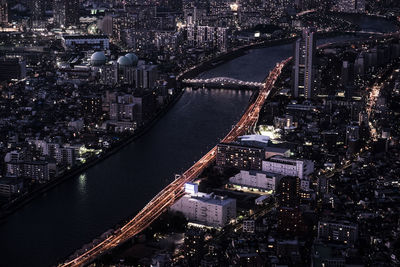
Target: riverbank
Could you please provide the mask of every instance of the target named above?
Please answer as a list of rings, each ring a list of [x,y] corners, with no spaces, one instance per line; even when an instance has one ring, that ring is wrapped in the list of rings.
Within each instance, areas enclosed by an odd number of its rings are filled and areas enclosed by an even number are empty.
[[[207,60],[201,63],[192,69],[180,74],[177,81],[181,81],[185,79],[189,79],[197,76],[207,71],[217,67],[226,63],[227,62],[239,57],[243,56],[249,51],[255,49],[260,49],[293,43],[299,36],[289,37],[281,39],[269,40],[244,46],[217,56],[217,57]],[[364,33],[332,31],[334,32],[320,32],[316,33],[317,39],[336,37],[342,35],[359,36],[359,35],[363,36],[367,35]]]
[[[69,179],[70,179],[79,175],[90,168],[118,152],[127,145],[141,137],[151,129],[173,106],[181,97],[184,93],[184,89],[181,89],[179,93],[163,108],[157,112],[153,119],[140,129],[136,132],[130,136],[120,141],[107,151],[97,156],[94,156],[88,159],[84,164],[72,169],[65,173],[61,176],[55,178],[49,182],[40,186],[40,187],[18,199],[9,204],[4,205],[0,211],[0,222],[6,220],[6,217],[14,213],[19,209],[23,207],[31,201],[40,196],[49,190]]]
[[[9,204],[4,205],[0,211],[0,221],[6,220],[4,219],[26,205],[33,200],[60,184],[68,180],[81,174],[85,171],[118,152],[127,145],[142,136],[152,128],[155,124],[180,98],[184,94],[183,88],[178,94],[167,106],[157,113],[155,117],[145,126],[129,137],[116,144],[109,150],[98,156],[95,156],[88,159],[85,164],[81,165],[70,170],[62,175],[39,187]],[[241,56],[245,54],[248,50],[285,44],[292,42],[295,38],[285,38],[287,39],[269,40],[261,43],[248,46],[229,52],[202,64],[204,65],[199,66],[186,75],[199,75],[195,73],[200,73],[206,70],[211,69],[228,61]]]

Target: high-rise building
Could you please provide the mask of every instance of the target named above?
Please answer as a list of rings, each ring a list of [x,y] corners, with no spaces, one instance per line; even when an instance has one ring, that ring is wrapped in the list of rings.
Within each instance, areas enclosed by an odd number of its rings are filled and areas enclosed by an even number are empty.
[[[359,126],[357,125],[350,125],[346,127],[346,144],[347,144],[352,140],[356,141],[359,140],[359,135],[360,137],[359,130]]]
[[[221,168],[234,168],[242,170],[261,170],[262,165],[262,161],[264,158],[264,150],[261,148],[252,147],[235,144],[219,143],[217,147],[216,165]]]
[[[279,204],[280,207],[289,207],[294,208],[298,206],[299,204],[300,181],[300,179],[296,177],[293,177],[288,176],[281,178],[281,179],[278,185],[277,192],[277,200]]]
[[[7,25],[8,23],[8,5],[6,0],[0,0],[0,25]]]
[[[314,84],[315,74],[315,59],[316,42],[313,31],[309,29],[305,29],[303,32],[302,37],[298,39],[295,43],[294,48],[294,62],[292,75],[293,91],[293,96],[298,97],[299,95],[303,94],[305,98],[309,99],[313,97]]]
[[[44,0],[31,0],[30,2],[31,16],[30,20],[32,28],[33,27],[35,27],[44,26],[46,6],[46,1]]]
[[[89,96],[85,96],[81,98],[82,108],[82,114],[85,120],[90,121],[96,121],[100,119],[102,115],[102,101],[101,96],[97,95],[91,95]]]
[[[351,99],[353,95],[354,77],[354,64],[348,61],[343,61],[341,73],[341,83],[345,90],[345,96],[347,99]]]
[[[80,4],[79,6],[79,0],[54,0],[54,23],[56,26],[63,27],[75,26],[79,24],[79,16],[80,18],[79,11]]]

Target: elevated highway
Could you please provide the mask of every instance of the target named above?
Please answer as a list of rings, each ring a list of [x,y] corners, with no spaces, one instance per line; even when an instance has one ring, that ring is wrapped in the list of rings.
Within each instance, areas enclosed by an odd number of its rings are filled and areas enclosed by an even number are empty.
[[[215,146],[181,176],[169,184],[152,199],[135,217],[120,228],[115,230],[113,234],[100,242],[85,249],[81,250],[81,253],[73,255],[65,262],[59,265],[65,267],[82,266],[91,262],[101,255],[109,251],[133,237],[145,229],[165,211],[171,206],[184,194],[184,184],[195,180],[201,173],[205,169],[213,162],[216,156],[217,148]],[[271,91],[283,68],[292,59],[290,58],[277,64],[275,68],[272,70],[260,89],[257,99],[250,105],[237,124],[231,130],[221,142],[232,142],[240,136],[245,134],[257,123],[260,111]]]

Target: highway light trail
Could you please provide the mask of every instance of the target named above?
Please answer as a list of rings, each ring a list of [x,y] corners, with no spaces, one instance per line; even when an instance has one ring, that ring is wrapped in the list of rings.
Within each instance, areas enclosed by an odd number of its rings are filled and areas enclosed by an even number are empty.
[[[101,255],[109,251],[133,237],[145,229],[165,211],[171,206],[184,194],[184,184],[195,180],[201,173],[205,169],[213,162],[216,156],[217,147],[215,146],[181,176],[169,184],[152,199],[135,217],[120,228],[114,231],[112,235],[73,259],[59,265],[63,267],[82,266],[91,262]],[[237,124],[231,130],[221,142],[228,143],[232,142],[242,135],[246,134],[258,121],[260,111],[270,93],[284,66],[288,64],[291,58],[289,58],[276,65],[269,75],[260,89],[257,99],[249,106]]]

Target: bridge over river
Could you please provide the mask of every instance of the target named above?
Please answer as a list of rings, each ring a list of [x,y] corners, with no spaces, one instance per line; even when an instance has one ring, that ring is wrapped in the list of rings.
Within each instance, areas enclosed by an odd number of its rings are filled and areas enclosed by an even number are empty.
[[[260,89],[263,85],[264,87],[264,83],[258,82],[244,81],[232,78],[226,77],[213,77],[215,78],[199,79],[186,79],[182,80],[183,84],[201,87],[221,88],[238,89]]]

